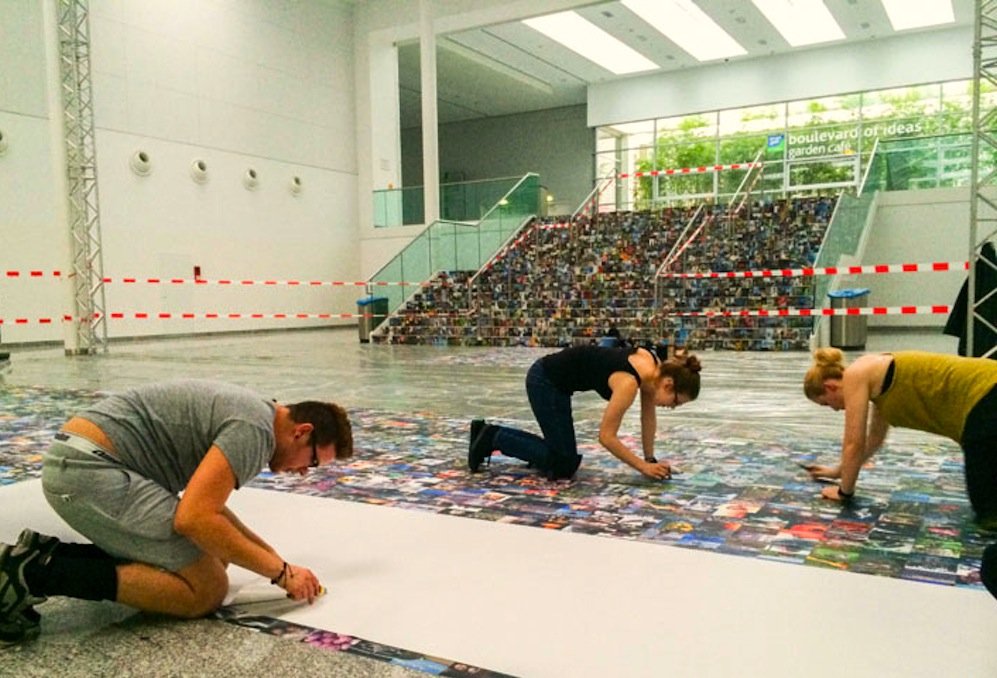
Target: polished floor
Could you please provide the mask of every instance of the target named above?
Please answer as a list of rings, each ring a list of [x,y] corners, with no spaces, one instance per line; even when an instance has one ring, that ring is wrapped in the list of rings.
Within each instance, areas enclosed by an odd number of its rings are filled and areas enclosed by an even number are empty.
[[[261,612],[303,626],[351,635],[384,645],[516,676],[978,676],[997,675],[997,648],[992,641],[997,605],[980,587],[940,586],[639,542],[458,517],[419,510],[253,487],[233,495],[234,510],[278,548],[319,571],[331,593],[312,607],[274,605]],[[360,345],[354,327],[345,329],[114,343],[107,355],[69,359],[58,349],[13,349],[11,369],[0,378],[7,388],[112,390],[177,375],[216,378],[251,386],[284,402],[317,397],[407,418],[448,419],[484,415],[528,423],[531,417],[521,384],[526,367],[541,353],[530,349],[488,349]],[[322,649],[216,620],[177,622],[135,613],[116,605],[53,600],[42,606],[43,634],[38,641],[0,653],[0,675],[303,675],[382,676],[427,675],[413,668]],[[840,415],[811,406],[801,395],[800,379],[810,360],[805,353],[706,353],[703,394],[696,403],[660,416],[659,438],[667,449],[669,430],[732,424],[779,432],[779,442],[823,440],[832,450],[841,428]],[[0,486],[0,539],[11,540],[24,525],[70,537],[41,499],[36,480]],[[955,340],[938,334],[871,334],[868,350],[911,348],[953,352]],[[602,401],[583,395],[576,398],[576,420],[598,419]],[[466,450],[466,438],[445,430],[439,443],[459,460]],[[383,439],[357,428],[358,449],[376,452]],[[918,433],[898,432],[897,441],[920,441]],[[235,571],[234,584],[252,583],[253,576]]]

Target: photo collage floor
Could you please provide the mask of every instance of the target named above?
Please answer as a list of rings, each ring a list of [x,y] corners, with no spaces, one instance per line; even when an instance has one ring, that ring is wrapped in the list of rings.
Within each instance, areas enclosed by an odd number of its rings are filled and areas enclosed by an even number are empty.
[[[714,422],[670,424],[658,457],[667,457],[678,472],[668,483],[645,479],[590,442],[579,447],[585,460],[573,481],[548,482],[517,460],[496,455],[482,473],[471,475],[466,468],[468,420],[426,412],[392,412],[369,408],[351,408],[358,453],[349,462],[316,469],[304,477],[263,473],[252,484],[258,488],[680,547],[953,586],[980,587],[978,571],[983,548],[997,537],[975,529],[964,488],[961,452],[956,445],[934,438],[888,444],[863,472],[857,499],[848,508],[819,498],[820,485],[809,480],[799,464],[832,458],[837,451],[824,440],[773,422]],[[6,385],[0,392],[0,486],[40,476],[41,455],[53,433],[73,413],[101,396],[96,392]],[[219,619],[331,650],[355,653],[437,675],[502,675],[327,630],[302,627],[234,607],[218,612]],[[576,421],[579,442],[597,438],[597,421]],[[499,420],[535,431],[534,422]],[[639,450],[639,441],[630,436],[623,441]]]

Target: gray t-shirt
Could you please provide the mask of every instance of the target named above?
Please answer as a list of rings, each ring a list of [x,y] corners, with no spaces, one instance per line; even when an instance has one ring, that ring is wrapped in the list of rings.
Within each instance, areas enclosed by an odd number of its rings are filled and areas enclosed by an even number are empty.
[[[274,419],[276,404],[247,389],[219,382],[189,379],[163,382],[139,387],[108,397],[78,414],[97,425],[113,443],[116,455],[124,465],[174,492],[182,491],[213,444],[219,447],[235,473],[237,489],[255,477],[269,461],[275,450]]]

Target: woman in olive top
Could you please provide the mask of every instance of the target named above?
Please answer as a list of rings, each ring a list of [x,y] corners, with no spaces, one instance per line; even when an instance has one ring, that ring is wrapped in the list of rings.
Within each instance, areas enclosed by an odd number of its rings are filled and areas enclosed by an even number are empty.
[[[528,462],[552,479],[571,478],[582,460],[577,450],[572,411],[572,394],[581,391],[596,391],[607,403],[600,425],[599,442],[612,454],[645,476],[654,479],[668,479],[671,475],[670,463],[654,458],[657,407],[674,408],[697,398],[700,388],[700,362],[695,356],[680,352],[670,358],[649,347],[607,347],[588,345],[571,347],[538,359],[527,373],[526,388],[529,401],[544,437],[506,426],[491,425],[480,419],[472,421],[468,463],[471,471],[475,473],[494,450]],[[640,395],[642,457],[636,455],[617,435],[624,415]]]
[[[983,529],[997,529],[997,365],[997,361],[915,351],[864,355],[846,367],[842,351],[832,348],[821,348],[814,353],[814,363],[804,377],[804,393],[812,402],[837,410],[845,410],[845,429],[839,465],[829,466],[814,465],[807,468],[812,477],[839,478],[839,484],[825,487],[821,496],[833,500],[848,500],[853,496],[860,469],[882,444],[890,426],[909,428],[945,436],[960,444],[963,451],[968,497],[978,522]],[[985,549],[981,572],[984,584],[997,598],[997,543]]]

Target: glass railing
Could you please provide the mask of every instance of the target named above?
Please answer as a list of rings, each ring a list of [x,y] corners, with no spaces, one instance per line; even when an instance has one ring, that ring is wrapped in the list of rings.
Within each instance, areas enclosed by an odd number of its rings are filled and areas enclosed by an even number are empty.
[[[877,192],[884,189],[881,180],[883,173],[883,151],[889,142],[879,143],[878,139],[873,147],[856,195],[844,191],[840,194],[816,259],[814,263],[815,269],[838,266],[844,256],[855,256],[858,252],[863,233],[869,221],[871,209]],[[823,308],[827,303],[827,295],[835,281],[835,276],[821,275],[815,277],[814,294],[814,308]],[[813,325],[813,336],[820,337],[821,325],[825,320],[823,316],[818,316]]]
[[[388,313],[396,310],[424,283],[440,272],[464,272],[471,274],[476,273],[520,227],[540,212],[540,186],[538,174],[529,174],[509,184],[505,193],[499,195],[491,207],[472,223],[453,220],[439,220],[428,226],[388,263],[368,279],[370,293],[388,298]],[[485,196],[483,191],[474,196]]]
[[[445,221],[464,222],[478,222],[504,196],[518,183],[519,177],[504,178],[476,181],[440,184],[440,218]],[[375,228],[425,224],[424,186],[373,191],[373,220]]]
[[[876,191],[865,191],[858,197],[845,193],[840,196],[814,266],[818,268],[838,266],[843,257],[856,255],[868,219]],[[815,292],[815,307],[826,306],[827,294],[833,281],[833,276],[821,275],[816,277]]]
[[[880,143],[877,154],[878,158],[871,168],[867,183],[872,187],[864,190],[911,190],[952,187],[969,185],[972,156],[972,136],[967,133],[901,139]],[[997,167],[997,160],[992,152],[980,152],[980,171],[982,176]]]
[[[408,188],[377,190],[373,192],[373,226],[379,228],[384,227],[420,224],[424,223],[424,210],[423,191],[421,186]]]

